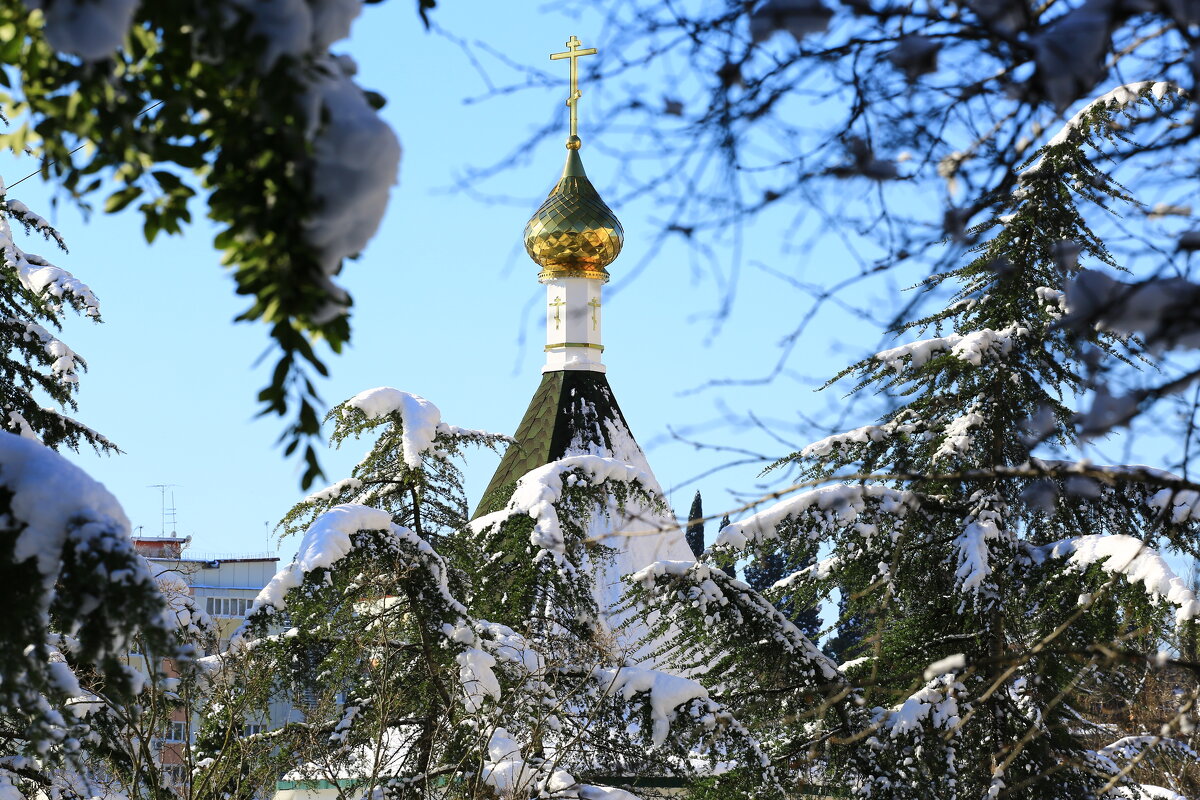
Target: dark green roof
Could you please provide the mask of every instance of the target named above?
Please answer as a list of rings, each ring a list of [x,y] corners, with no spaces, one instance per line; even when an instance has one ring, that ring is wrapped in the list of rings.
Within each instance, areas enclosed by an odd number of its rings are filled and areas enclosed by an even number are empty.
[[[515,433],[515,441],[507,450],[487,487],[475,512],[476,517],[502,508],[509,498],[517,480],[531,470],[563,457],[572,441],[611,451],[608,420],[629,429],[604,373],[585,370],[565,370],[543,373],[541,381]]]

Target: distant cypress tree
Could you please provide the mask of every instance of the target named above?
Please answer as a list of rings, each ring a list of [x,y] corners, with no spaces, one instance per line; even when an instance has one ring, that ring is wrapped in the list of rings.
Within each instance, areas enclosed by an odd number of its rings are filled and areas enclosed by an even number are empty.
[[[705,545],[704,538],[704,528],[701,492],[697,491],[691,505],[689,513],[685,539],[695,558],[699,559],[704,550]]]
[[[726,554],[718,554],[716,562],[720,568],[730,576],[736,578],[737,572],[736,559]],[[724,514],[722,518],[718,533],[730,524],[730,519],[728,514]]]

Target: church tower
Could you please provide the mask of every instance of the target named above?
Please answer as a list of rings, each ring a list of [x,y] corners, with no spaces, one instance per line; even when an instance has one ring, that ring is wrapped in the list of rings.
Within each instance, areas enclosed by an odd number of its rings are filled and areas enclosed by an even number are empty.
[[[571,455],[599,455],[637,466],[651,476],[650,492],[664,496],[614,397],[602,358],[602,288],[609,279],[608,267],[620,253],[624,236],[620,222],[587,178],[580,154],[582,142],[577,133],[578,57],[596,53],[594,48],[581,49],[578,38],[570,37],[566,52],[550,55],[551,60],[571,60],[570,123],[566,163],[559,181],[525,226],[524,239],[526,250],[540,269],[538,279],[546,288],[545,362],[540,383],[515,433],[515,443],[507,450],[476,511],[476,516],[501,508],[510,497],[517,480],[532,469]],[[695,560],[672,514],[631,502],[617,516],[596,515],[590,537],[615,551],[614,559],[596,578],[597,602],[601,609],[613,608],[624,589],[621,578],[657,560]]]

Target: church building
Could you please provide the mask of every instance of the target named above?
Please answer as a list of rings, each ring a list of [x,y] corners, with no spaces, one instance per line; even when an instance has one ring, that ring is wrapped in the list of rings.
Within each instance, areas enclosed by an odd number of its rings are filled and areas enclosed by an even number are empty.
[[[642,451],[631,432],[608,381],[603,358],[603,287],[610,277],[607,269],[621,252],[624,234],[621,224],[586,176],[580,152],[583,144],[577,132],[578,57],[595,53],[595,48],[583,49],[573,35],[567,43],[568,51],[551,55],[552,59],[568,58],[571,66],[570,123],[566,162],[560,179],[524,227],[524,248],[540,269],[537,280],[546,286],[545,317],[545,360],[540,381],[510,445],[485,491],[474,516],[500,509],[508,499],[517,480],[532,469],[572,455],[594,455],[611,458],[639,468],[651,478],[647,489],[663,501],[658,508],[630,501],[618,515],[596,515],[590,533],[593,540],[615,550],[613,558],[596,576],[597,604],[601,610],[615,608],[625,587],[620,579],[658,560],[695,560]]]

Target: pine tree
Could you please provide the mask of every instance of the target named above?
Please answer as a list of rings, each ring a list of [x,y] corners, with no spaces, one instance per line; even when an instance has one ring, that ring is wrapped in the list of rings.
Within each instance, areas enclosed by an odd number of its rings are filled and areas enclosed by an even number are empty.
[[[1120,89],[1088,106],[1024,168],[1016,192],[997,199],[999,214],[976,233],[990,235],[966,266],[929,279],[927,289],[958,283],[951,306],[903,329],[931,329],[935,336],[881,352],[837,376],[857,375],[855,390],[893,391],[903,402],[878,424],[823,439],[787,459],[802,466],[811,487],[723,530],[715,547],[750,556],[777,548],[818,545],[824,558],[786,578],[823,599],[839,589],[850,617],[861,619],[866,637],[858,665],[826,676],[826,685],[788,693],[731,683],[761,658],[753,643],[795,635],[780,613],[747,626],[743,609],[760,601],[759,594],[697,568],[644,583],[677,619],[722,655],[703,679],[741,693],[742,703],[791,709],[794,727],[764,715],[753,720],[781,759],[801,756],[860,795],[894,798],[1010,797],[1064,799],[1095,795],[1129,782],[1120,767],[1128,752],[1091,746],[1080,736],[1090,692],[1127,679],[1123,664],[1152,657],[1172,625],[1200,614],[1200,603],[1153,548],[1157,544],[1194,553],[1195,504],[1175,492],[1188,484],[1153,470],[1030,458],[1032,446],[1069,452],[1075,440],[1067,399],[1084,389],[1076,367],[1081,342],[1059,320],[1064,312],[1058,287],[1087,259],[1114,266],[1111,256],[1087,226],[1079,205],[1086,202],[1102,209],[1131,199],[1093,163],[1087,151],[1117,135],[1116,118],[1130,105],[1161,101],[1161,88],[1148,83]],[[1092,333],[1087,344],[1114,359],[1125,356],[1124,344],[1115,337]],[[779,671],[823,666],[808,648],[798,647]],[[686,604],[705,585],[698,608]]]
[[[697,491],[692,502],[689,513],[685,536],[688,545],[696,559],[700,558],[705,548],[703,512],[701,493]]]
[[[116,452],[116,446],[97,432],[56,409],[45,407],[44,397],[60,408],[75,411],[79,373],[86,369],[86,361],[56,335],[68,307],[99,323],[100,303],[87,285],[41,256],[20,248],[14,235],[13,223],[23,227],[27,234],[36,233],[65,253],[67,247],[61,234],[19,200],[9,197],[0,179],[0,377],[0,422],[5,430],[40,441],[52,448],[64,446],[76,449],[84,442],[99,451]]]
[[[587,455],[568,457],[533,470],[518,481],[512,497],[500,510],[468,523],[455,457],[465,444],[495,445],[504,437],[447,426],[429,401],[391,388],[362,393],[332,410],[335,442],[370,429],[380,435],[352,477],[310,497],[290,512],[285,526],[306,526],[296,559],[267,586],[229,650],[243,673],[272,675],[272,685],[246,689],[260,708],[284,696],[304,712],[304,724],[288,725],[269,739],[292,757],[291,773],[314,780],[355,776],[355,792],[379,791],[384,798],[425,798],[443,791],[456,798],[600,796],[590,780],[651,774],[696,781],[715,764],[732,760],[760,765],[758,797],[779,796],[764,755],[738,722],[695,681],[635,664],[622,652],[595,601],[593,571],[609,554],[587,535],[597,516],[617,512],[628,502],[652,503],[641,470],[613,459]],[[219,719],[202,734],[199,760],[220,750]],[[212,775],[220,791],[232,790],[233,774]],[[714,776],[708,782],[723,788],[726,779]]]
[[[112,699],[129,703],[144,679],[122,659],[128,642],[137,637],[145,653],[159,658],[177,654],[161,598],[144,563],[131,546],[129,524],[117,501],[92,479],[52,450],[89,444],[99,452],[116,452],[113,442],[69,416],[85,361],[57,335],[68,309],[99,322],[99,303],[90,289],[73,275],[21,246],[13,225],[42,236],[65,253],[64,239],[47,221],[7,193],[0,179],[0,530],[0,599],[9,611],[0,622],[0,793],[46,791],[50,780],[82,770],[80,742],[96,742],[104,735],[93,714],[99,687]]]

